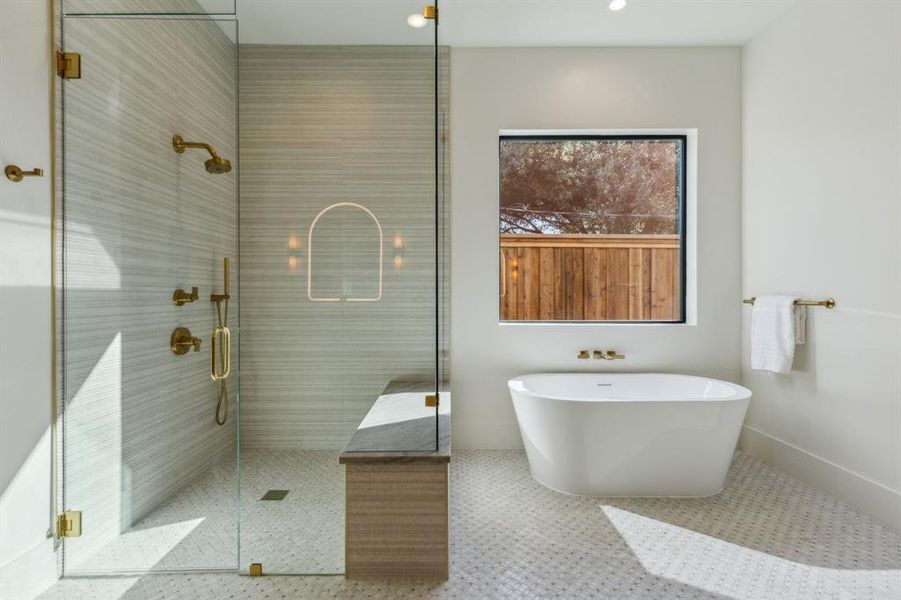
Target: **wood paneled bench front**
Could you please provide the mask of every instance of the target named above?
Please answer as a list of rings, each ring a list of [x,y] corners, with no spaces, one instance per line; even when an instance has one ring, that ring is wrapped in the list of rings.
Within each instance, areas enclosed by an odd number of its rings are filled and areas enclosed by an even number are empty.
[[[435,394],[434,385],[417,381],[392,381],[384,390],[339,457],[339,462],[345,465],[345,572],[348,579],[425,579],[444,580],[448,578],[449,507],[450,419],[450,393],[440,391],[438,410],[426,406],[425,396]]]

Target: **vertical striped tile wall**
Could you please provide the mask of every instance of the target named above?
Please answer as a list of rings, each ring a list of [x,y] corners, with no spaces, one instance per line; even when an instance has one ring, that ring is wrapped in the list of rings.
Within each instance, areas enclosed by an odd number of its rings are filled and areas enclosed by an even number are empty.
[[[242,447],[341,449],[389,380],[434,375],[436,303],[434,131],[434,54],[429,47],[354,47],[246,46],[240,47],[242,332]],[[364,206],[376,216],[383,230],[383,295],[378,302],[311,302],[308,296],[309,229],[318,212],[342,201]],[[314,297],[355,297],[372,295],[378,262],[378,233],[369,217],[350,206],[328,212],[317,226],[313,240]],[[446,108],[447,80],[442,80],[441,105]],[[442,52],[442,77],[446,77],[448,56]]]
[[[103,568],[89,563],[92,553],[214,464],[236,460],[236,419],[219,428],[213,421],[217,387],[209,377],[209,335],[215,321],[209,293],[221,291],[222,257],[236,258],[236,173],[212,176],[204,172],[205,153],[195,149],[176,155],[169,141],[174,133],[213,144],[224,157],[236,159],[236,49],[215,22],[200,20],[66,18],[63,25],[66,50],[82,53],[82,79],[64,83],[64,191],[60,214],[64,230],[64,290],[59,309],[64,311],[64,341],[60,347],[64,376],[65,505],[84,512],[84,536],[66,542],[66,572]],[[169,334],[181,324],[203,339],[202,352],[178,356],[169,351]],[[201,301],[176,308],[171,299],[174,288],[199,286]],[[234,554],[222,548],[222,566],[234,565]],[[236,511],[234,497],[221,499],[223,510]],[[134,568],[153,568],[152,559]],[[232,308],[232,325],[236,326],[237,306]]]

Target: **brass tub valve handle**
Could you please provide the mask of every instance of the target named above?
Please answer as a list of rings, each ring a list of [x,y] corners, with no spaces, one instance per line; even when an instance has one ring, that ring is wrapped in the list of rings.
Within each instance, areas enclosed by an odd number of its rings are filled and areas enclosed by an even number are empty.
[[[577,356],[578,359],[588,359],[590,355],[588,350],[580,350]]]
[[[189,329],[184,327],[178,327],[173,332],[170,339],[170,348],[172,352],[178,355],[183,355],[187,353],[193,348],[193,352],[200,352],[202,340],[198,337],[194,337]]]
[[[606,354],[606,359],[609,360],[617,360],[626,359],[625,355],[621,354],[619,354],[614,350],[608,350]]]

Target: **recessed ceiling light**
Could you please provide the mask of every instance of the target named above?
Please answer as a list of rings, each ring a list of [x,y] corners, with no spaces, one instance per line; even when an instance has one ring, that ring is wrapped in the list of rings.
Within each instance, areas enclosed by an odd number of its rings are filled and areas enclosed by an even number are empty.
[[[421,13],[415,13],[407,16],[407,24],[411,27],[419,29],[423,28],[427,25],[428,21]]]
[[[626,0],[611,0],[608,8],[612,11],[619,11],[626,7]]]

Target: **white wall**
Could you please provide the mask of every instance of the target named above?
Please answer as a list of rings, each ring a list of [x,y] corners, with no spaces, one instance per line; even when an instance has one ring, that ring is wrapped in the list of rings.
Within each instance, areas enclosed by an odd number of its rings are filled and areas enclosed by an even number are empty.
[[[735,380],[739,377],[740,310],[740,253],[741,51],[737,48],[661,48],[657,49],[577,48],[453,48],[451,60],[451,119],[452,237],[451,322],[455,447],[522,447],[505,382],[512,376],[531,372],[588,370],[661,371],[695,373]],[[694,128],[698,129],[697,222],[700,243],[697,270],[697,325],[498,325],[497,221],[498,129],[632,129],[639,128]],[[576,360],[577,351],[586,348],[614,348],[628,357],[615,365]]]
[[[809,309],[809,344],[800,348],[792,374],[777,377],[749,370],[746,349],[742,360],[744,381],[754,393],[741,444],[749,451],[901,528],[901,247],[901,4],[884,2],[798,4],[747,46],[744,56],[743,294],[791,293],[810,298],[836,297],[835,310]],[[744,314],[745,341],[750,314]]]
[[[57,577],[52,538],[46,537],[51,524],[51,369],[52,365],[51,302],[51,212],[48,3],[29,0],[3,0],[0,4],[0,168],[13,163],[27,170],[38,166],[46,171],[43,178],[28,178],[17,184],[0,175],[0,598],[28,598],[51,583]]]

